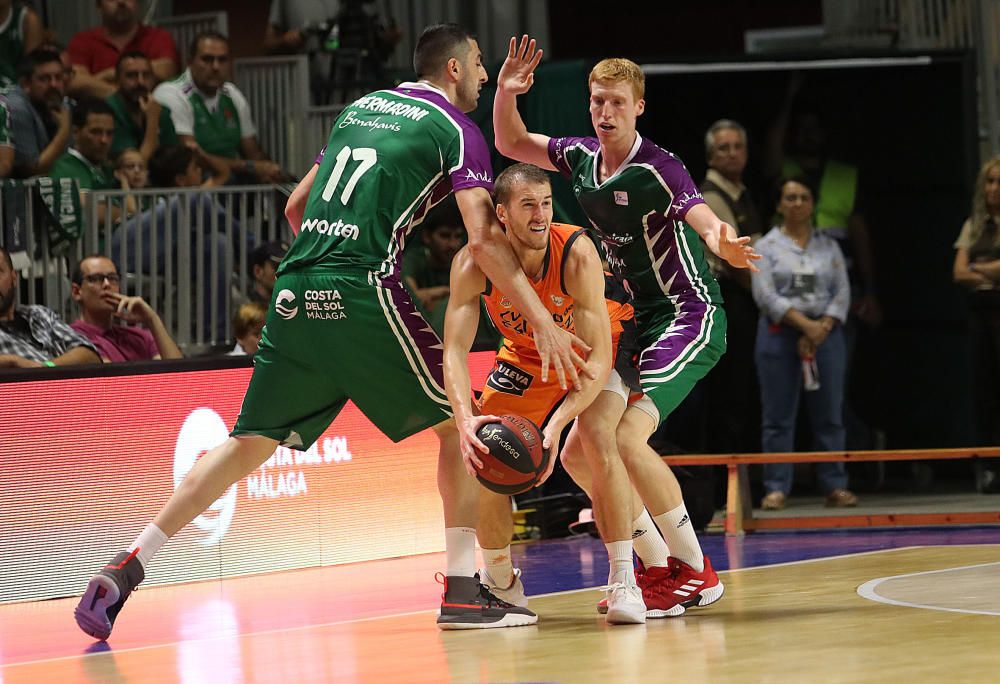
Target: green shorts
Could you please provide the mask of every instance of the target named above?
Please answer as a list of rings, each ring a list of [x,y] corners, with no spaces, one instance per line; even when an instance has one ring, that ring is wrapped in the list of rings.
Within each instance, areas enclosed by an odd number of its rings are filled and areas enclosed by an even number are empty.
[[[725,312],[721,305],[699,301],[680,305],[679,315],[671,309],[663,311],[637,311],[637,321],[639,325],[639,378],[644,397],[635,405],[651,414],[658,423],[666,419],[686,397],[697,382],[707,374],[725,352],[727,320]]]
[[[349,399],[389,438],[396,442],[447,419],[452,415],[443,384],[442,342],[420,314],[402,284],[396,280],[378,281],[366,271],[331,276],[329,269],[312,269],[283,274],[278,278],[247,392],[232,435],[257,434],[273,438],[288,446],[304,450],[317,440]]]

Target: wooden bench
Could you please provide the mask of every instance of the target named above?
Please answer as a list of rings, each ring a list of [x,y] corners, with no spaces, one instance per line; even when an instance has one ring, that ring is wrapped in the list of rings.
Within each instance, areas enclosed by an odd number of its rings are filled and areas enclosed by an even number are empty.
[[[929,513],[813,516],[754,519],[747,468],[751,464],[775,463],[852,462],[927,460],[978,458],[1000,458],[1000,447],[981,447],[983,448],[828,452],[796,452],[740,454],[692,454],[663,456],[669,465],[727,465],[727,501],[724,529],[728,536],[756,530],[818,528],[968,524],[1000,524],[1000,497],[996,512],[977,512]]]

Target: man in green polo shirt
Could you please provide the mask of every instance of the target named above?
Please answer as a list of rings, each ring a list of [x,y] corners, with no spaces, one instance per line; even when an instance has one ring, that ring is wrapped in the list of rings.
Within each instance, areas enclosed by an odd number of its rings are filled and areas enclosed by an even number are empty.
[[[177,145],[178,140],[169,111],[151,97],[151,89],[156,81],[149,58],[143,52],[131,51],[121,55],[115,67],[117,90],[105,100],[114,112],[114,135],[111,145],[111,157],[115,159],[124,149],[136,148],[147,162],[160,145]]]
[[[175,80],[160,84],[154,91],[154,98],[170,111],[176,133],[184,144],[196,144],[207,154],[226,164],[231,173],[251,182],[272,183],[282,179],[285,175],[276,163],[268,159],[258,143],[257,130],[252,118],[247,100],[234,84],[226,80],[230,67],[230,54],[228,38],[218,32],[207,31],[199,34],[192,40],[189,54],[188,69]]]
[[[87,207],[89,191],[115,188],[112,172],[108,166],[108,156],[114,132],[114,124],[113,111],[105,101],[96,99],[86,99],[79,102],[73,112],[72,120],[74,145],[55,162],[49,175],[54,178],[72,178],[76,181],[81,191],[81,205]],[[98,207],[98,219],[102,224],[107,206],[103,203]],[[112,206],[113,218],[117,219],[118,209]]]

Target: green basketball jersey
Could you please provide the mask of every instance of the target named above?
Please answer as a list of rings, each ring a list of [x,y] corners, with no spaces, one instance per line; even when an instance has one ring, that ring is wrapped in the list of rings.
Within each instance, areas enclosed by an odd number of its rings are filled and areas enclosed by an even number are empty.
[[[549,145],[550,161],[571,181],[575,195],[601,239],[611,270],[633,296],[638,318],[654,308],[660,314],[673,310],[674,314],[703,312],[707,305],[722,303],[719,287],[710,272],[700,237],[683,219],[691,207],[704,202],[699,191],[680,159],[638,135],[628,158],[612,176],[599,183],[600,145],[596,138],[551,138]]]
[[[335,269],[350,268],[398,278],[402,252],[409,232],[421,222],[429,209],[452,192],[477,186],[492,191],[491,160],[483,135],[473,122],[448,101],[443,91],[424,83],[404,83],[394,89],[372,92],[347,106],[334,125],[319,161],[320,167],[306,205],[299,234],[281,264],[280,272],[319,266]]]

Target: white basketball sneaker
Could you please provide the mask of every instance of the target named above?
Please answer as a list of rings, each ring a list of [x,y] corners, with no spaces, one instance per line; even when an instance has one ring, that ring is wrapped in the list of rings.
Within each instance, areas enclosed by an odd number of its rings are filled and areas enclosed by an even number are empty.
[[[628,583],[617,582],[601,589],[607,592],[607,607],[606,620],[608,624],[641,624],[646,622],[646,607],[641,590],[636,583]]]
[[[525,594],[523,584],[521,580],[521,572],[519,568],[513,568],[514,579],[508,588],[500,587],[490,576],[485,568],[479,571],[481,583],[485,586],[498,598],[506,602],[518,607],[524,608],[528,606],[528,599]]]

